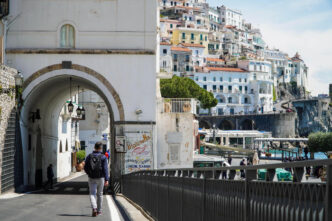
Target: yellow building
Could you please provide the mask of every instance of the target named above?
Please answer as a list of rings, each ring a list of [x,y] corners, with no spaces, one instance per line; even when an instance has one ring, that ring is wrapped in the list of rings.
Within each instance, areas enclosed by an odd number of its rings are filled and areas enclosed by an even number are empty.
[[[177,45],[181,43],[195,44],[199,44],[205,46],[204,53],[206,56],[208,53],[208,45],[209,41],[208,36],[209,31],[206,29],[196,29],[190,28],[180,27],[174,30],[173,29],[172,42],[173,45]]]

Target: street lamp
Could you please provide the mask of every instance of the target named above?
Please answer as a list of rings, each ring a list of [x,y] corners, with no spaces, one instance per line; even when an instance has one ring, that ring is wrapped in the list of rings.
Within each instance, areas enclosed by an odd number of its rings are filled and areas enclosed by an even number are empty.
[[[213,142],[215,145],[216,141],[216,136],[215,132],[216,124],[213,124]]]
[[[81,107],[77,106],[79,107],[76,109],[77,116],[80,116],[82,114],[82,110]]]
[[[21,87],[23,84],[23,74],[22,76],[21,72],[19,72],[14,76],[15,78],[15,84],[17,87]]]

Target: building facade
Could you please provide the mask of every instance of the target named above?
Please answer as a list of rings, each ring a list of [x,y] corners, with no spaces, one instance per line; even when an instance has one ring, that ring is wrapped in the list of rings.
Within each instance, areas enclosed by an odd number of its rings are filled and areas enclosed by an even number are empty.
[[[149,131],[149,146],[151,155],[156,141],[155,127],[150,127],[156,123],[156,80],[159,69],[159,46],[157,33],[159,18],[157,2],[153,0],[143,1],[132,1],[128,0],[114,1],[65,1],[37,0],[27,0],[23,1],[12,1],[9,20],[15,18],[7,34],[6,57],[5,63],[21,71],[24,77],[23,93],[24,105],[22,109],[21,123],[24,163],[24,185],[34,185],[38,179],[46,180],[46,169],[48,164],[53,163],[55,176],[59,178],[60,171],[59,152],[60,145],[59,132],[59,115],[65,103],[75,93],[72,88],[80,88],[93,91],[100,95],[106,103],[110,119],[110,133],[113,139],[112,148],[112,175],[115,182],[119,178],[129,161],[126,161],[122,150],[114,148],[116,137],[125,137],[133,135],[132,131]],[[40,110],[41,119],[31,122],[30,113],[36,109]],[[138,135],[131,138],[130,142],[138,142],[142,137]],[[145,168],[153,168],[153,161],[149,161]],[[29,138],[31,142],[31,149],[28,148]],[[68,82],[71,76],[73,85]]]

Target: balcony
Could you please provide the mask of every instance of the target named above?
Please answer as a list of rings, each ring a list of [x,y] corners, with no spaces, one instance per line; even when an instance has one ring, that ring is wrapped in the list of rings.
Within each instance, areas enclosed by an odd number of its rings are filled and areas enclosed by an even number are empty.
[[[163,98],[162,101],[162,113],[188,113],[197,114],[197,100],[192,98]]]

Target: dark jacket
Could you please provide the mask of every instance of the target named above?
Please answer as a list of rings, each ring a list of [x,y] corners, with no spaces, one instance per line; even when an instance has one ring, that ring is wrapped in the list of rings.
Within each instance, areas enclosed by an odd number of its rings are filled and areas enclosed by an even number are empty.
[[[52,167],[50,166],[48,166],[47,171],[47,177],[48,179],[52,179],[54,177],[54,173]]]
[[[87,172],[90,167],[90,156],[91,154],[95,156],[99,155],[99,154],[103,155],[101,157],[102,164],[103,176],[105,179],[105,181],[108,181],[109,180],[108,169],[108,162],[106,156],[101,153],[102,152],[92,151],[94,152],[90,154],[86,157],[85,162],[84,170]]]

